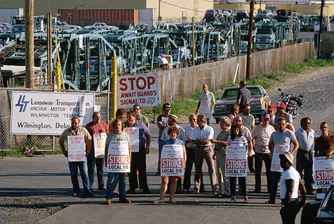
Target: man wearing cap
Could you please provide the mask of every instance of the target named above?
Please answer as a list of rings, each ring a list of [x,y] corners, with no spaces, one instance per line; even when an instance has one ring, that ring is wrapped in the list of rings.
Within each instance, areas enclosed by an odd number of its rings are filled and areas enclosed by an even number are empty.
[[[281,218],[283,224],[288,224],[295,223],[295,219],[300,209],[305,205],[306,195],[306,191],[305,187],[302,182],[299,174],[293,167],[293,155],[288,152],[279,155],[280,159],[280,165],[283,169],[282,177],[280,183],[280,197],[282,201],[281,203],[282,207],[280,211]],[[298,189],[302,197],[301,201],[298,200]]]
[[[158,144],[158,168],[157,175],[160,175],[160,161],[161,153],[164,142],[161,138],[162,133],[164,129],[168,126],[168,116],[170,115],[171,111],[171,105],[168,103],[164,103],[163,106],[163,114],[160,114],[157,118],[157,125],[159,129]]]
[[[137,118],[137,120],[142,121],[147,127],[148,129],[149,127],[149,119],[145,116],[141,114],[141,109],[142,109],[140,105],[139,104],[135,104],[133,107],[134,112],[135,111]]]
[[[281,176],[281,171],[279,168],[278,164],[273,163],[275,158],[275,161],[277,157],[272,157],[277,155],[279,151],[280,152],[291,152],[289,153],[294,154],[297,152],[299,145],[294,133],[286,128],[287,123],[285,118],[281,117],[278,120],[278,125],[279,129],[272,133],[272,134],[269,141],[269,149],[271,153],[272,162],[271,169],[271,174],[272,178],[271,182],[270,197],[266,204],[275,204],[276,195],[277,191],[277,186]],[[293,144],[293,148],[291,148],[291,143]]]
[[[267,189],[269,193],[271,186],[271,171],[270,173],[271,160],[270,151],[268,146],[271,134],[275,131],[274,127],[269,124],[270,119],[270,115],[268,114],[264,114],[262,118],[262,121],[260,125],[256,126],[253,132],[252,131],[252,136],[254,140],[255,160],[255,188],[254,193],[260,193],[261,191],[261,180],[262,162],[264,161],[266,169],[267,185]]]
[[[270,116],[269,124],[273,126],[274,126],[275,122],[274,124],[275,118],[275,108],[274,104],[270,104],[269,103],[267,112]]]
[[[315,193],[313,189],[312,184],[314,183],[313,176],[313,156],[312,149],[315,141],[316,135],[315,131],[311,128],[311,119],[308,117],[304,117],[300,120],[301,128],[297,129],[295,133],[297,139],[299,144],[299,148],[297,152],[296,168],[304,182],[307,192],[307,194],[312,195],[316,194]]]
[[[195,113],[197,114],[199,109],[200,109],[200,113],[205,115],[207,119],[206,123],[210,126],[211,124],[211,119],[213,110],[215,103],[215,98],[213,94],[213,93],[208,91],[208,86],[205,84],[202,85],[203,92],[200,93],[199,100]]]
[[[193,131],[191,135],[191,139],[192,143],[196,145],[195,154],[195,186],[194,190],[196,194],[200,193],[201,178],[203,161],[205,158],[206,164],[207,162],[209,172],[211,185],[213,194],[216,194],[217,190],[217,184],[215,166],[213,158],[213,151],[211,141],[214,136],[214,129],[206,124],[207,119],[206,119],[205,115],[200,114],[197,118],[198,125]]]
[[[284,102],[280,102],[277,106],[277,113],[275,117],[274,123],[275,125],[278,121],[279,117],[284,115],[284,116],[286,119],[287,123],[292,124],[293,122],[292,116],[290,114],[286,113],[286,104]]]
[[[185,131],[182,127],[177,124],[178,120],[178,117],[175,115],[169,115],[168,120],[168,125],[163,131],[161,136],[161,140],[163,140],[165,145],[165,142],[170,139],[170,134],[169,136],[168,132],[171,127],[177,127],[179,132],[176,138],[180,140],[184,143],[187,139],[186,138]],[[176,193],[181,193],[182,189],[182,182],[181,178],[178,178],[177,185]],[[169,189],[170,184],[169,182],[167,191],[168,193]]]
[[[240,107],[239,110],[241,112],[243,112],[244,108],[247,105],[245,104],[250,104],[251,97],[251,93],[250,92],[246,87],[246,82],[247,81],[244,80],[240,81],[239,86],[240,88],[238,92],[236,103]]]

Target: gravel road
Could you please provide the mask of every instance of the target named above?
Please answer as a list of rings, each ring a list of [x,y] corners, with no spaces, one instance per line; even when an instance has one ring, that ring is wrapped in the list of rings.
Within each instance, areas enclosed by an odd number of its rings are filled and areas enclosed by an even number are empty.
[[[334,96],[334,71],[332,67],[328,68],[318,69],[310,69],[302,74],[295,75],[291,78],[283,83],[277,82],[268,92],[272,99],[272,103],[276,104],[279,99],[279,93],[277,88],[281,88],[285,92],[299,95],[300,94],[304,95],[303,102],[303,107],[299,111],[299,116],[294,122],[295,127],[299,128],[299,119],[305,116],[309,116],[313,121],[312,128],[319,134],[319,126],[322,121],[327,121],[330,127],[330,131],[334,132],[333,122],[334,110],[333,98]],[[50,195],[44,194],[33,193],[26,195],[21,195],[18,193],[13,191],[14,193],[8,192],[0,197],[0,223],[34,223],[64,208],[69,204],[78,203],[83,199],[81,199],[63,196],[64,194],[54,196],[51,191]],[[15,186],[10,186],[11,188],[15,188]],[[70,194],[70,189],[68,193]]]

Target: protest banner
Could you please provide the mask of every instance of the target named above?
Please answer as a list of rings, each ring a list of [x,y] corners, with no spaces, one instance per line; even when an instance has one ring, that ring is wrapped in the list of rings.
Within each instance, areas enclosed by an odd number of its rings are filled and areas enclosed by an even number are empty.
[[[35,92],[12,91],[11,118],[11,134],[32,135],[60,135],[67,128],[71,127],[71,118],[74,116],[78,116],[80,120],[80,124],[83,126],[90,122],[94,111],[95,95],[91,93],[73,93]]]
[[[226,160],[225,167],[225,175],[228,177],[246,177],[247,175],[247,165],[246,150],[246,146],[234,146],[228,145],[227,148]]]
[[[84,137],[82,136],[69,136],[67,137],[68,145],[68,161],[71,162],[77,162],[84,161],[86,160],[85,151],[85,146]]]
[[[333,156],[328,158],[324,157],[315,157],[314,160],[314,176],[316,188],[320,189],[321,188],[328,188],[332,185],[334,184],[334,158]]]
[[[119,107],[124,108],[132,108],[134,104],[138,104],[142,107],[151,107],[158,106],[160,102],[160,95],[159,90],[158,79],[157,74],[136,74],[138,75],[122,76],[119,78],[118,93],[118,103]]]
[[[107,134],[105,133],[94,133],[93,136],[94,149],[95,153],[95,158],[104,158],[105,154],[105,145],[107,137]]]
[[[279,156],[280,154],[284,154],[285,152],[289,152],[289,147],[284,145],[275,145],[274,147],[272,159],[271,167],[270,171],[275,172],[282,172],[283,170],[280,164],[280,160]]]
[[[139,152],[139,128],[135,127],[127,127],[126,129],[125,127],[123,131],[129,135],[130,139],[130,148],[131,152]]]
[[[162,150],[161,157],[161,167],[161,176],[183,176],[184,174],[184,150],[182,145],[165,145]]]
[[[108,149],[107,166],[108,172],[119,173],[129,173],[130,171],[130,164],[129,155],[128,142],[126,141],[111,141],[109,144]]]

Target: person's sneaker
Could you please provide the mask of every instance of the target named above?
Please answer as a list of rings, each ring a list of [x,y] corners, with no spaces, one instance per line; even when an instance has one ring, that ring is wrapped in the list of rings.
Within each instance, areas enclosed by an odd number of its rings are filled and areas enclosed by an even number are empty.
[[[236,201],[236,197],[234,196],[232,196],[230,201],[231,203],[235,203]]]
[[[264,203],[266,204],[275,204],[275,201],[273,200],[269,200]]]
[[[111,205],[111,199],[107,199],[105,203],[107,205]]]
[[[244,203],[248,203],[248,197],[245,197],[244,199]]]
[[[126,198],[124,199],[119,199],[119,203],[131,203],[131,201]]]
[[[73,192],[72,197],[78,197],[79,194],[78,193],[74,193]]]
[[[135,190],[130,188],[127,192],[127,194],[135,194],[136,193]]]
[[[143,188],[143,194],[151,194],[151,190],[149,188],[145,188],[144,190]]]
[[[174,200],[169,200],[169,203],[173,204],[177,204],[177,201],[173,199]]]
[[[119,191],[115,189],[113,192],[113,195],[118,196],[119,195]]]
[[[102,186],[97,189],[100,191],[105,191],[106,189],[106,187]]]
[[[154,201],[154,204],[164,204],[165,202],[165,200],[161,199]]]

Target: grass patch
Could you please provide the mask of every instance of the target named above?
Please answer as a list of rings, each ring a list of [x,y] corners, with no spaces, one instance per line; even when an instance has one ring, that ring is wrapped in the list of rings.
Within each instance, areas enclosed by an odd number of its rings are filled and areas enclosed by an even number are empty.
[[[24,154],[24,151],[22,150],[14,149],[12,150],[0,151],[0,157],[31,157],[31,155]],[[44,151],[39,151],[34,155],[55,155],[62,154],[61,150],[59,149],[54,149],[56,150]]]
[[[310,58],[306,60],[305,64],[310,67],[316,68],[321,67],[334,66],[334,60],[317,59],[313,58]]]
[[[306,68],[306,63],[292,63],[290,64],[286,64],[283,69],[284,72],[293,73],[299,73],[303,72]]]

